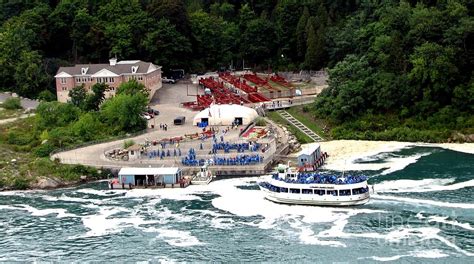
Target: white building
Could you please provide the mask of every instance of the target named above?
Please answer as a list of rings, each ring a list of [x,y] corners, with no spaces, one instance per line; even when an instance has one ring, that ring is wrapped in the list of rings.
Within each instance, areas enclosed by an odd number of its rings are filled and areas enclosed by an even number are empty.
[[[258,113],[253,109],[245,106],[237,105],[222,105],[214,104],[209,107],[203,110],[196,115],[193,120],[193,125],[198,125],[198,123],[206,123],[212,126],[230,126],[233,124],[243,125],[247,125],[253,121],[258,117]]]

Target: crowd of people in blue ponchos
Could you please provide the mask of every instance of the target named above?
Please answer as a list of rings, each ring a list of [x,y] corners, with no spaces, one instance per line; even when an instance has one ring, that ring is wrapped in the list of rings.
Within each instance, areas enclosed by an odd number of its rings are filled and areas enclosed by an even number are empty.
[[[173,156],[174,157],[178,156],[182,156],[182,154],[181,149],[172,149],[174,150],[167,149],[166,152],[163,148],[160,152],[160,150],[151,150],[147,152],[147,155],[149,159],[155,158],[159,158],[162,159],[165,157],[169,157]]]
[[[207,163],[213,165],[254,165],[263,162],[263,156],[258,154],[252,155],[238,155],[234,157],[220,157],[216,155],[211,159],[208,160],[204,159],[197,159],[195,150],[191,148],[186,156],[182,160],[182,164],[185,166],[201,166]]]
[[[246,151],[247,150],[254,151],[254,152],[259,150],[261,144],[257,143],[252,144],[246,143],[235,143],[223,142],[217,143],[215,140],[212,146],[212,153],[214,153],[214,154],[218,152],[218,150],[224,150],[224,153],[228,153],[232,150],[236,150],[241,153]]]
[[[297,180],[289,179],[280,179],[277,174],[274,174],[273,177],[275,179],[284,181],[288,183],[312,184],[334,184],[338,185],[349,184],[354,184],[363,182],[367,180],[367,176],[357,176],[349,175],[342,177],[334,175],[323,175],[316,173],[303,172],[298,174]]]

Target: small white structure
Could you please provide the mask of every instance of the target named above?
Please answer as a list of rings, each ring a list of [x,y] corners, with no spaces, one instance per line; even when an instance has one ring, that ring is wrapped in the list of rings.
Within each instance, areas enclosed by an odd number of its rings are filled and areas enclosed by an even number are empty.
[[[136,144],[134,144],[126,149],[128,153],[129,160],[136,160],[140,158],[141,154],[142,147],[140,145]]]
[[[303,166],[310,165],[314,165],[316,161],[320,158],[321,154],[320,144],[314,143],[302,147],[304,148],[298,153],[298,158],[297,156],[298,162],[298,166],[302,167]]]
[[[245,106],[228,104],[224,105],[214,104],[200,112],[194,117],[193,121],[193,125],[198,125],[198,123],[207,123],[207,125],[228,126],[233,124],[242,125],[247,125],[253,121],[259,116],[256,110]]]
[[[178,184],[183,177],[181,169],[177,167],[147,168],[123,168],[119,171],[118,176],[118,185],[113,188],[119,188],[123,184],[125,189],[130,186],[156,186],[166,184]]]

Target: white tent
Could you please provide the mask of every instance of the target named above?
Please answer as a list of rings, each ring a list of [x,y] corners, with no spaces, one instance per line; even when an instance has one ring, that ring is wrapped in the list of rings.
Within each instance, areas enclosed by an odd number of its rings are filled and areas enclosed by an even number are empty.
[[[196,115],[193,120],[193,125],[197,125],[197,124],[202,122],[206,122],[210,125],[230,126],[235,122],[242,125],[246,125],[250,123],[258,117],[258,113],[253,109],[245,106],[237,105],[220,105],[214,104],[209,107],[203,110]]]

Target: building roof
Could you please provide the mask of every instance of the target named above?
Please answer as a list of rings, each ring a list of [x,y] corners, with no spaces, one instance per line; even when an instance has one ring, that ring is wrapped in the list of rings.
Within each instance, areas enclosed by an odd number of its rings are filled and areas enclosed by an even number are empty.
[[[258,114],[255,109],[248,107],[239,105],[227,104],[220,105],[218,104],[213,104],[209,107],[196,114],[193,120],[193,124],[194,123],[200,122],[202,118],[209,118],[209,124],[212,125],[222,124],[229,125],[234,121],[234,118],[238,117],[243,118],[244,123],[252,121],[258,117]]]
[[[309,144],[303,145],[302,149],[298,154],[298,156],[303,155],[312,155],[319,147],[320,149],[320,144],[316,143],[311,143],[313,144]]]
[[[130,60],[128,61],[118,61],[115,65],[105,64],[78,64],[74,66],[68,67],[60,67],[57,72],[56,78],[61,77],[71,77],[64,75],[81,76],[90,76],[94,75],[94,77],[110,77],[111,74],[119,75],[136,74],[144,74],[149,73],[162,68],[149,62],[145,62],[138,60]],[[99,72],[107,73],[107,76],[99,76]]]
[[[180,169],[177,167],[171,167],[151,168],[152,167],[146,168],[137,168],[127,167],[129,168],[124,168],[120,169],[119,174],[120,175],[173,175],[179,172]]]
[[[130,146],[125,150],[129,151],[138,151],[142,149],[142,146],[138,144],[134,144],[134,145]]]

